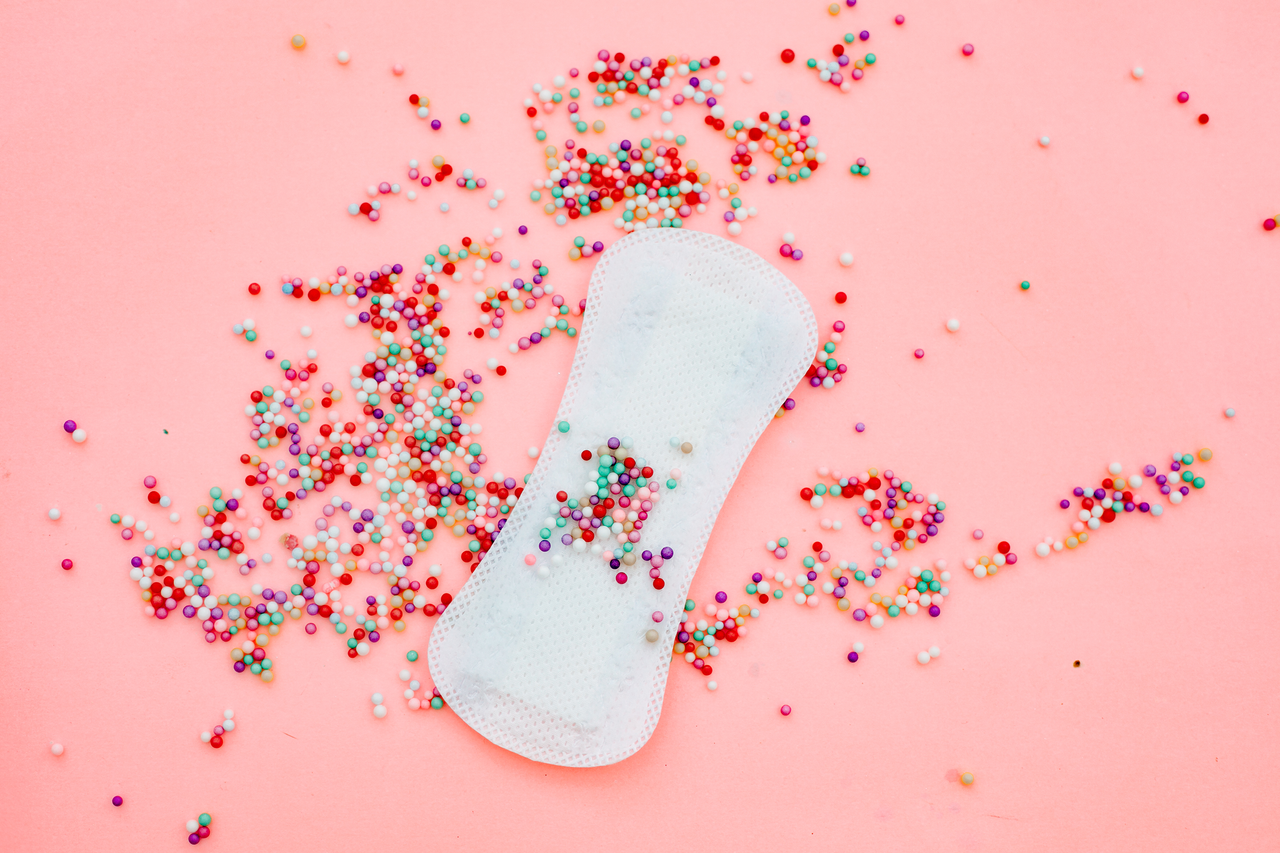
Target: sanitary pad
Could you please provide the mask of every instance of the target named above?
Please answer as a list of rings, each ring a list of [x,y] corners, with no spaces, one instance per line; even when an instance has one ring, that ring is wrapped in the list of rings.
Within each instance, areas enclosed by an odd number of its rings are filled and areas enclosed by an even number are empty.
[[[487,740],[531,759],[566,766],[599,766],[621,761],[645,745],[659,719],[673,644],[691,580],[724,499],[756,440],[811,363],[819,342],[813,312],[803,295],[778,270],[749,250],[714,235],[663,228],[625,236],[602,254],[591,278],[584,321],[566,390],[535,469],[496,543],[437,623],[428,644],[431,677],[452,710]],[[600,447],[618,437],[617,461],[632,457],[638,467],[650,467],[657,496],[639,529],[621,533],[622,525],[607,516],[590,541],[561,542],[581,521],[562,517],[558,491],[580,499],[590,487],[619,500],[629,486],[632,524],[639,504],[636,478],[600,477]],[[660,570],[665,588],[654,589],[647,562],[622,563],[628,553],[673,551]],[[629,579],[620,585],[608,557],[616,558]]]

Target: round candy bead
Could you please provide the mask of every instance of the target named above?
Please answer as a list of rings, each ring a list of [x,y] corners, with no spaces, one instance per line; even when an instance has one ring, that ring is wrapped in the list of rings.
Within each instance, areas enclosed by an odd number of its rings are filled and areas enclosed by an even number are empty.
[[[974,47],[971,43],[967,43],[962,46],[962,51],[963,55],[967,57],[972,55],[974,51]]]
[[[1177,96],[1177,103],[1187,103],[1189,99],[1189,93],[1185,91],[1180,91]]]
[[[794,61],[795,57],[794,51],[790,49],[784,49],[781,53],[780,57],[783,62],[788,64]]]
[[[48,517],[52,520],[58,520],[61,516],[61,512],[57,507],[49,509],[48,513]]]
[[[1144,75],[1144,69],[1140,66],[1135,66],[1131,72],[1132,76],[1136,79],[1141,79]]]
[[[51,751],[54,756],[61,756],[65,751],[63,746],[59,743],[55,743],[51,745]]]
[[[792,710],[790,706],[783,704],[780,709],[780,713],[784,716],[789,716]]]
[[[1224,413],[1226,417],[1231,418],[1235,416],[1236,412],[1234,408],[1227,408]]]
[[[906,18],[900,14],[895,16],[895,24],[900,25],[904,24]]]
[[[839,261],[842,266],[848,267],[852,265],[854,261],[854,257],[852,253],[846,252],[839,255]]]
[[[123,799],[120,795],[115,795],[111,801],[113,806],[120,807],[123,803]]]
[[[64,422],[63,427],[64,431],[68,433],[72,433],[76,430],[77,426],[76,422],[73,420],[68,420]]]
[[[64,559],[61,563],[62,568],[65,570],[69,570],[73,568],[73,564],[72,560],[68,559]]]
[[[949,332],[957,332],[960,328],[960,321],[955,318],[951,318],[946,322],[946,327]]]
[[[1030,289],[1031,285],[1029,281],[1024,280],[1020,284],[1020,288],[1025,291]]]
[[[1206,114],[1200,114],[1198,117],[1199,124],[1203,125],[1209,123],[1209,116]]]
[[[967,772],[960,775],[960,780],[964,786],[968,786],[972,785],[974,781],[974,776],[971,772]]]
[[[341,64],[346,64],[350,61],[350,56],[349,52],[345,51],[339,51],[337,55],[337,61]]]
[[[980,529],[975,529],[972,535],[975,540],[980,540],[984,537],[984,532]]]
[[[1048,147],[1050,144],[1050,137],[1046,136],[1039,137],[1039,143],[1041,147]]]
[[[919,348],[914,351],[914,357],[917,359],[922,359],[925,354],[924,350]]]
[[[296,50],[302,50],[306,45],[306,38],[300,34],[295,34],[291,40],[291,46]]]

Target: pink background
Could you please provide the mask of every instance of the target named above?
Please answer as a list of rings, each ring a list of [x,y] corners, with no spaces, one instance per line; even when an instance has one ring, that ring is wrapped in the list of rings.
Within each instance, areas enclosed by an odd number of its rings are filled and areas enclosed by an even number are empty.
[[[0,601],[0,818],[6,851],[187,849],[183,821],[204,810],[214,814],[213,850],[446,849],[741,846],[747,849],[1126,850],[1279,849],[1276,626],[1270,576],[1276,524],[1244,514],[1246,497],[1275,478],[1275,323],[1280,234],[1259,228],[1280,206],[1277,4],[864,1],[832,20],[821,3],[693,2],[650,13],[578,4],[42,3],[4,3],[0,188],[5,274],[0,386],[10,436],[0,451],[0,525],[6,545]],[[739,239],[779,264],[809,294],[824,331],[842,317],[853,332],[838,351],[855,376],[833,393],[800,392],[800,408],[766,432],[726,504],[691,593],[700,602],[767,566],[763,538],[822,539],[841,559],[870,560],[869,534],[824,532],[795,494],[819,466],[891,468],[950,502],[946,534],[916,555],[953,562],[982,553],[966,533],[975,526],[1014,543],[1019,565],[983,582],[958,572],[942,619],[898,619],[877,634],[833,610],[774,605],[716,664],[717,694],[685,664],[673,668],[662,722],[648,746],[623,764],[584,772],[532,764],[486,743],[450,713],[409,713],[398,694],[405,649],[426,650],[426,619],[354,663],[333,637],[289,626],[270,648],[280,675],[271,686],[231,672],[225,646],[206,647],[193,626],[142,619],[124,548],[105,516],[144,508],[141,476],[154,473],[185,518],[175,531],[190,537],[202,491],[239,473],[245,390],[279,375],[260,358],[265,346],[294,356],[316,345],[326,377],[341,377],[367,339],[340,328],[341,311],[280,298],[277,278],[394,263],[502,224],[504,255],[547,260],[559,289],[583,296],[591,262],[565,259],[570,238],[613,239],[607,216],[559,230],[526,198],[530,179],[545,174],[519,105],[533,82],[587,64],[600,46],[632,54],[719,53],[728,72],[728,118],[780,107],[810,113],[831,165],[798,187],[747,184],[742,197],[762,211]],[[1069,524],[1056,500],[1118,459],[1130,468],[1210,445],[1209,487],[1164,515],[1105,528],[1084,550],[1036,560],[1033,544]],[[493,342],[460,341],[447,362],[452,373],[497,353],[512,369],[479,411],[492,466],[519,475],[556,404],[573,351],[561,337],[515,358]],[[391,201],[376,225],[345,214],[370,182],[404,180],[405,161],[439,153],[509,193],[497,212],[449,185]],[[784,46],[807,58],[865,27],[880,61],[848,96],[775,58]],[[718,177],[728,175],[726,143],[685,112],[686,151]],[[217,753],[196,738],[229,706],[241,724]],[[404,101],[411,91],[428,95],[445,128],[434,135]],[[606,140],[653,131],[612,110]],[[803,262],[776,258],[782,232],[795,231]],[[70,416],[89,429],[89,442],[74,446],[58,426]],[[252,316],[263,335],[249,346],[228,328]],[[719,205],[689,225],[723,234]],[[388,718],[372,718],[368,695],[388,693]],[[914,653],[936,643],[943,657],[921,668]],[[465,570],[449,560],[443,588],[457,589]],[[844,171],[857,156],[869,159],[869,180]],[[456,303],[448,322],[465,328],[473,309]],[[855,638],[868,646],[856,667],[843,658]],[[945,779],[955,769],[976,773],[972,789]],[[304,53],[287,48],[295,31],[310,40]],[[175,526],[144,512],[166,540]],[[568,137],[558,111],[550,142]]]

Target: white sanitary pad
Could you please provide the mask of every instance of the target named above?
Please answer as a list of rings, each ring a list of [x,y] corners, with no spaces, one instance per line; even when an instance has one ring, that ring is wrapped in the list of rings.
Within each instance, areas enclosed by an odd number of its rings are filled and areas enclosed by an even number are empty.
[[[430,671],[447,704],[469,725],[493,743],[537,761],[568,766],[597,766],[617,762],[636,752],[650,738],[659,718],[675,637],[690,583],[720,508],[752,446],[811,363],[819,342],[813,312],[803,295],[779,271],[745,247],[706,233],[663,228],[625,236],[602,254],[592,274],[583,325],[567,387],[534,473],[493,547],[438,622],[429,640]],[[627,440],[619,455],[643,459],[663,485],[674,467],[682,471],[677,489],[665,489],[647,517],[636,551],[674,549],[661,571],[666,588],[654,590],[643,561],[628,567],[629,582],[621,585],[600,551],[622,547],[608,531],[583,551],[560,543],[567,528],[551,527],[551,551],[540,551],[541,532],[559,513],[558,490],[577,498],[597,475],[597,460],[583,461],[581,451],[599,449],[611,436]],[[694,445],[689,455],[672,446],[671,438]],[[567,434],[555,428],[561,420],[572,425]],[[657,642],[646,640],[649,629],[658,629]]]

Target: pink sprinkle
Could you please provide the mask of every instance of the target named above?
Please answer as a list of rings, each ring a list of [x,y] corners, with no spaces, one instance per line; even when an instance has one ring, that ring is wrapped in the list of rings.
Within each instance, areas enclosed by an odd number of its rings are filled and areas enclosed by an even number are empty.
[[[919,348],[914,351],[914,357],[921,360],[924,356],[924,350]]]
[[[791,712],[791,707],[785,704],[781,707],[780,711],[783,716],[789,716]]]
[[[984,536],[984,532],[980,529],[975,529],[972,535],[975,540],[981,540]]]
[[[654,611],[652,614],[652,620],[656,623],[660,623],[663,621],[664,617],[663,613],[659,611]]]
[[[974,45],[967,43],[962,46],[962,52],[964,56],[971,56],[974,51]]]

